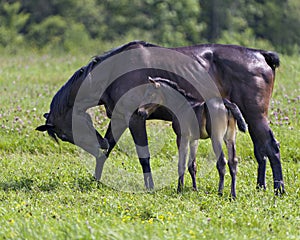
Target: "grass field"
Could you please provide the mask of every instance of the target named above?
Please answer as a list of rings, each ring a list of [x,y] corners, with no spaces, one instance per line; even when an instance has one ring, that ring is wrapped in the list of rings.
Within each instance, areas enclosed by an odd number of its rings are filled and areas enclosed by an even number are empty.
[[[50,102],[55,93],[74,71],[89,61],[89,56],[83,54],[79,56],[60,56],[36,55],[32,53],[21,56],[0,56],[0,214],[0,239],[300,239],[300,110],[300,75],[299,58],[281,57],[282,64],[277,73],[275,87],[269,113],[272,128],[281,145],[282,166],[287,194],[281,197],[275,197],[273,193],[272,173],[269,164],[267,171],[267,191],[255,190],[257,165],[252,150],[252,143],[248,134],[238,134],[237,151],[240,160],[238,176],[236,201],[230,201],[229,195],[230,189],[229,173],[226,174],[224,197],[217,196],[217,185],[218,177],[209,141],[201,141],[199,146],[197,183],[199,187],[199,192],[192,191],[190,179],[187,175],[183,194],[176,194],[177,175],[173,173],[164,174],[162,187],[152,193],[143,193],[119,190],[122,184],[118,178],[119,172],[113,172],[106,177],[118,188],[114,190],[110,184],[98,183],[92,180],[91,168],[87,162],[93,165],[94,159],[68,143],[55,144],[47,135],[34,131],[35,127],[44,123],[43,113],[48,111]],[[167,123],[154,122],[149,123],[150,149],[153,154],[152,162],[153,168],[156,172],[167,164],[176,162],[175,137]],[[141,184],[143,180],[139,163],[133,147],[131,138],[127,132],[111,155],[107,164],[107,169],[114,168],[132,173]],[[92,112],[95,123],[100,132],[104,133],[107,123],[101,109]],[[159,185],[162,176],[159,172],[155,182]]]

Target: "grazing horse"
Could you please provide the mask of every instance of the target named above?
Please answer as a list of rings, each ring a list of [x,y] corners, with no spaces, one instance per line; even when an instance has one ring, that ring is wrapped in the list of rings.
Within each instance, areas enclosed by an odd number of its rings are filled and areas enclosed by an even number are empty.
[[[280,157],[279,146],[268,124],[267,115],[275,77],[275,68],[279,66],[279,59],[276,53],[230,45],[206,44],[187,47],[171,48],[165,48],[141,41],[133,41],[95,58],[85,66],[75,72],[62,88],[53,97],[50,107],[50,112],[44,115],[46,123],[38,127],[38,131],[46,131],[54,138],[58,137],[64,141],[76,144],[96,157],[96,166],[95,177],[100,180],[103,165],[121,135],[129,126],[143,170],[146,188],[153,188],[150,164],[150,157],[145,126],[145,121],[138,116],[135,110],[116,112],[119,100],[129,91],[148,82],[148,76],[166,78],[177,83],[180,87],[193,94],[200,101],[219,96],[215,92],[216,87],[220,96],[236,103],[246,120],[254,146],[254,153],[259,165],[257,183],[259,187],[265,187],[265,179],[266,165],[265,156],[269,157],[273,173],[274,188],[277,192],[284,193],[284,188]],[[105,105],[108,117],[118,116],[115,118],[120,120],[119,124],[110,123],[104,138],[96,131],[90,117],[86,112],[87,109],[97,105]],[[150,115],[149,119],[173,120],[166,108],[161,107]],[[139,107],[139,102],[135,101],[131,108]],[[103,156],[99,148],[106,148],[107,150]],[[199,94],[198,82],[204,90]],[[135,99],[142,97],[142,90],[139,94]],[[127,114],[132,111],[131,116]],[[117,128],[115,132],[113,125]]]
[[[231,197],[236,198],[236,183],[237,163],[235,142],[236,138],[236,123],[242,132],[245,132],[247,128],[245,121],[240,111],[237,106],[226,99],[222,99],[224,104],[220,104],[216,99],[209,99],[208,103],[204,102],[200,102],[182,89],[179,88],[177,84],[169,80],[158,77],[154,78],[149,77],[150,86],[146,89],[144,97],[146,105],[143,101],[138,109],[138,114],[145,119],[161,105],[166,106],[171,106],[170,109],[175,109],[171,105],[177,105],[176,114],[170,110],[172,117],[172,126],[177,136],[177,144],[179,152],[178,172],[179,176],[177,192],[181,192],[184,184],[184,177],[188,148],[190,149],[190,155],[188,165],[188,169],[191,176],[194,190],[196,190],[196,155],[198,143],[198,139],[206,139],[210,137],[215,154],[217,158],[217,167],[220,179],[218,193],[222,195],[224,184],[225,167],[226,161],[222,148],[222,139],[225,143],[228,151],[228,161],[231,177]],[[184,122],[189,122],[187,111],[190,111],[185,105],[179,103],[178,93],[184,96],[185,98],[192,107],[197,119],[197,125],[199,125],[199,131],[195,131],[195,126],[189,124],[185,125],[179,123],[179,119],[184,118]],[[207,104],[211,104],[211,111],[214,107],[225,114],[219,114],[218,126],[212,126],[212,122],[208,111]]]

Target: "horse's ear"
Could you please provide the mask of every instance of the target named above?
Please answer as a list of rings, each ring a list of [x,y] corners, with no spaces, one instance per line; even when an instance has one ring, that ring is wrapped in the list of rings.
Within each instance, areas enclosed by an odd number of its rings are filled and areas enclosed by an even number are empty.
[[[53,125],[45,124],[46,125],[42,125],[36,128],[37,131],[41,131],[42,132],[47,131],[53,129],[54,126]]]
[[[155,88],[159,88],[160,87],[160,83],[156,81],[154,80],[156,79],[154,79],[149,76],[148,79],[150,83],[154,85]]]
[[[152,77],[148,76],[148,81],[151,83],[155,83],[155,81]]]
[[[49,113],[44,113],[43,117],[44,115],[44,118],[48,119]]]

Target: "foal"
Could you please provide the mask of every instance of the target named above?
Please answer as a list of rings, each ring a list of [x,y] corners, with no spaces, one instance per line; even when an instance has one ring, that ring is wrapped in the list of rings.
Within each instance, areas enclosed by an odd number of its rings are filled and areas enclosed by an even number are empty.
[[[179,88],[177,84],[169,80],[158,77],[154,78],[149,77],[150,86],[146,89],[143,101],[138,110],[138,114],[145,119],[161,105],[168,107],[172,116],[172,127],[177,136],[177,145],[179,153],[178,172],[179,178],[177,191],[181,193],[184,183],[184,174],[186,167],[186,160],[189,147],[190,153],[188,165],[188,169],[191,176],[194,190],[197,190],[196,181],[196,162],[195,158],[198,145],[198,139],[202,139],[211,138],[213,149],[217,159],[217,167],[219,174],[219,183],[218,192],[222,196],[224,185],[224,180],[226,160],[222,148],[222,142],[224,139],[228,152],[228,162],[231,178],[231,197],[236,198],[236,185],[237,163],[235,142],[236,138],[236,123],[240,131],[245,132],[247,128],[245,121],[237,105],[226,99],[219,100],[215,98],[204,102],[200,102],[187,93],[182,89]],[[173,93],[184,97],[191,107],[197,122],[197,126],[193,125],[189,119],[186,119],[189,114],[187,105],[174,103],[174,99],[171,99],[176,106],[176,113],[172,112],[167,102],[170,98],[169,93]],[[212,108],[219,113],[217,121],[210,118],[209,111]],[[183,121],[181,115],[185,118]]]

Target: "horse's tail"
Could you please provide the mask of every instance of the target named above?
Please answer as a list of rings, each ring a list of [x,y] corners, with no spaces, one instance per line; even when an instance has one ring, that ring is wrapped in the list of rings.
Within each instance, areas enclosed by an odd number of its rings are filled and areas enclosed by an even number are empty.
[[[231,102],[227,99],[223,99],[223,102],[225,106],[232,114],[235,119],[236,119],[238,127],[240,131],[245,132],[247,131],[247,125],[243,116],[240,110],[236,104]]]
[[[280,66],[280,60],[278,54],[276,52],[268,51],[263,51],[262,49],[261,53],[264,57],[267,63],[273,70],[274,72],[276,68]]]

